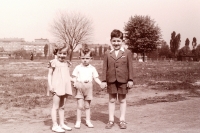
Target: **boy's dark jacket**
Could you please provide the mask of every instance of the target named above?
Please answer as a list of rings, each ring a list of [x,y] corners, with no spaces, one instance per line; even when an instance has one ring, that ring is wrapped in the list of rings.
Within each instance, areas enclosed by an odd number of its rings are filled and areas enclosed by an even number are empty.
[[[130,80],[133,81],[133,73],[132,58],[132,54],[130,50],[124,49],[124,51],[120,50],[117,57],[116,58],[115,52],[114,50],[108,51],[105,53],[103,63],[103,68],[102,81],[105,82],[113,82],[117,81],[121,83],[126,83]]]

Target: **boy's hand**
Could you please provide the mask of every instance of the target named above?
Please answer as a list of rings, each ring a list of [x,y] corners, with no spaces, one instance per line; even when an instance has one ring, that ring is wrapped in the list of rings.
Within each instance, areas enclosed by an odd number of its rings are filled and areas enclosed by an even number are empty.
[[[107,87],[107,83],[106,82],[102,82],[100,86],[103,90],[104,89]]]
[[[131,87],[133,87],[133,81],[128,81],[127,86],[130,90]]]

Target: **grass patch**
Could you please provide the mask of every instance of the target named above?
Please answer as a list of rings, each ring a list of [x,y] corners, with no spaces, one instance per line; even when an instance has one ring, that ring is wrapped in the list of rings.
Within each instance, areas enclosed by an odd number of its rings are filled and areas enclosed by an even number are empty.
[[[32,62],[28,60],[8,60],[4,61],[0,60],[0,71],[1,69],[0,78],[0,106],[6,105],[8,107],[29,107],[33,108],[37,106],[43,106],[47,105],[52,101],[52,97],[46,97],[47,80],[47,76],[48,70],[47,65],[50,60],[37,60],[36,62]],[[145,85],[150,88],[154,89],[163,90],[185,90],[196,96],[199,96],[198,85],[193,85],[200,80],[200,73],[199,62],[173,62],[161,61],[142,63],[137,62],[133,60],[133,69],[134,85]],[[95,60],[90,63],[96,67],[101,79],[102,75],[102,61]],[[102,91],[100,87],[95,83],[94,86],[94,96],[99,97],[106,94],[106,91]],[[70,68],[70,72],[71,74],[76,65],[80,64],[80,61],[72,61],[73,64]]]

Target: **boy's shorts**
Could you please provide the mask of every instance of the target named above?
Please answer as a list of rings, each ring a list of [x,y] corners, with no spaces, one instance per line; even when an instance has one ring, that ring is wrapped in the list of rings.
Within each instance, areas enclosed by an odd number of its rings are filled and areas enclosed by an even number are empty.
[[[127,94],[128,92],[128,90],[127,83],[121,83],[117,81],[111,83],[107,83],[107,93],[112,94],[117,94],[115,93],[120,94]]]
[[[75,83],[76,93],[75,98],[77,98],[78,100],[78,98],[86,100],[92,100],[93,98],[93,86],[92,82],[85,83],[83,82],[77,82]]]

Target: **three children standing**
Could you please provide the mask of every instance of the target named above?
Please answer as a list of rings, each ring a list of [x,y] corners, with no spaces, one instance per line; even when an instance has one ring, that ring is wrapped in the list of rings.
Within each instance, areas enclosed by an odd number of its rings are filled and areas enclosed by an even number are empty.
[[[70,77],[69,71],[68,64],[65,60],[67,55],[67,50],[66,46],[57,50],[57,58],[50,61],[48,77],[48,81],[50,89],[50,91],[53,95],[52,119],[53,125],[52,130],[56,132],[63,132],[66,130],[72,130],[71,128],[64,124],[64,107],[66,98],[70,95],[72,95],[71,81],[73,81],[76,92],[75,97],[77,101],[77,115],[76,122],[74,127],[78,129],[81,127],[81,113],[84,108],[86,115],[86,125],[90,128],[94,127],[90,120],[90,104],[93,97],[93,86],[92,82],[93,80],[100,85],[102,89],[106,88],[109,95],[108,109],[109,111],[109,120],[105,128],[108,129],[112,128],[114,126],[114,122],[115,102],[118,100],[120,103],[120,119],[119,128],[123,129],[127,128],[125,119],[126,107],[126,94],[128,93],[128,89],[133,86],[132,65],[132,55],[130,51],[122,47],[123,41],[123,33],[118,30],[113,30],[111,33],[111,37],[110,41],[113,48],[112,50],[106,52],[104,57],[103,64],[103,68],[102,81],[100,81],[98,73],[95,67],[90,64],[90,62],[92,59],[92,53],[90,49],[86,47],[81,50],[80,53],[81,64],[76,66],[72,73],[73,78]],[[58,109],[60,122],[59,126],[56,120],[56,115]]]

